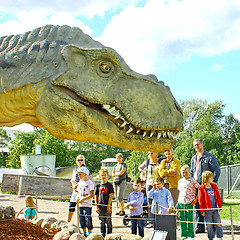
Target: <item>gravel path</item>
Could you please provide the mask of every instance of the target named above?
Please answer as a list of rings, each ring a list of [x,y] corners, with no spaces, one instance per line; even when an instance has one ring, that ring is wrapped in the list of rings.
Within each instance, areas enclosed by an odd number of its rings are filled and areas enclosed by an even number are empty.
[[[59,220],[67,220],[68,212],[68,207],[69,203],[67,202],[54,201],[48,200],[38,199],[38,218],[54,217]],[[24,197],[20,197],[16,195],[0,194],[0,205],[5,207],[10,206],[14,207],[14,208],[17,213],[25,202]],[[115,201],[113,204],[113,216],[112,220],[113,224],[113,233],[131,233],[130,221],[128,226],[123,225],[122,217],[116,216],[115,214],[117,210]],[[232,239],[231,232],[230,221],[222,221],[224,229],[224,235],[223,239],[229,240]],[[94,227],[93,232],[100,233],[100,227],[99,223],[98,216],[95,210],[95,207],[93,207],[93,223]],[[240,239],[240,221],[238,222],[234,222],[235,240]],[[197,240],[201,239],[202,240],[208,239],[206,233],[204,234],[197,234],[195,239]],[[77,224],[77,217],[75,212],[72,221],[75,224]],[[149,229],[145,228],[145,236],[154,229]],[[178,238],[176,239],[180,239],[180,232],[181,231],[177,230],[177,234]],[[126,213],[129,214],[129,210],[126,210]],[[23,214],[20,214],[20,218],[23,217]]]

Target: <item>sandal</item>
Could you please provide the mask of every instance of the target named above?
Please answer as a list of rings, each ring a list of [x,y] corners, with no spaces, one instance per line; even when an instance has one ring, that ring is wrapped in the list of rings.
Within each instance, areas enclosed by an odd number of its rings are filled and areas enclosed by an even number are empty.
[[[126,215],[124,211],[120,211],[119,214],[119,216],[123,216]]]

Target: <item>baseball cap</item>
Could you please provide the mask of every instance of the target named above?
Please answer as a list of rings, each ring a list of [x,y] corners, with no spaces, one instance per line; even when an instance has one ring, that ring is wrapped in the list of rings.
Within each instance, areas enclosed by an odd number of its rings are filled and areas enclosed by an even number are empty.
[[[78,173],[82,172],[88,175],[89,175],[89,171],[88,168],[84,167],[80,167],[82,168],[78,169]]]

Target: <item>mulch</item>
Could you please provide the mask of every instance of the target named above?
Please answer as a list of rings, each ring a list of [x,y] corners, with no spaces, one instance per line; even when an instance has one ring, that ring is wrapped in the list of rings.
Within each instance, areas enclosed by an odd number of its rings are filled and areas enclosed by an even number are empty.
[[[0,223],[0,240],[16,240],[20,239],[33,240],[40,240],[38,239],[45,240],[52,240],[54,236],[59,230],[53,229],[49,229],[43,228],[28,221],[23,219],[19,219],[13,218],[14,219],[5,220],[1,220]]]

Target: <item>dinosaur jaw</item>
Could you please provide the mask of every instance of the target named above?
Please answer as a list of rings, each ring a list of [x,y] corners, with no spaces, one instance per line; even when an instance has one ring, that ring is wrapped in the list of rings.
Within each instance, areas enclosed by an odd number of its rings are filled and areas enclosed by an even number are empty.
[[[139,127],[134,126],[127,118],[122,111],[117,108],[116,106],[105,104],[104,105],[96,103],[92,103],[76,94],[77,93],[73,91],[66,87],[58,86],[53,86],[58,89],[59,92],[62,92],[66,94],[71,98],[88,108],[97,111],[102,115],[108,118],[112,122],[125,134],[129,134],[138,136],[142,136],[143,138],[148,137],[152,138],[156,140],[163,139],[173,139],[173,135],[174,137],[180,130],[176,129],[172,130],[164,129],[143,129]]]

